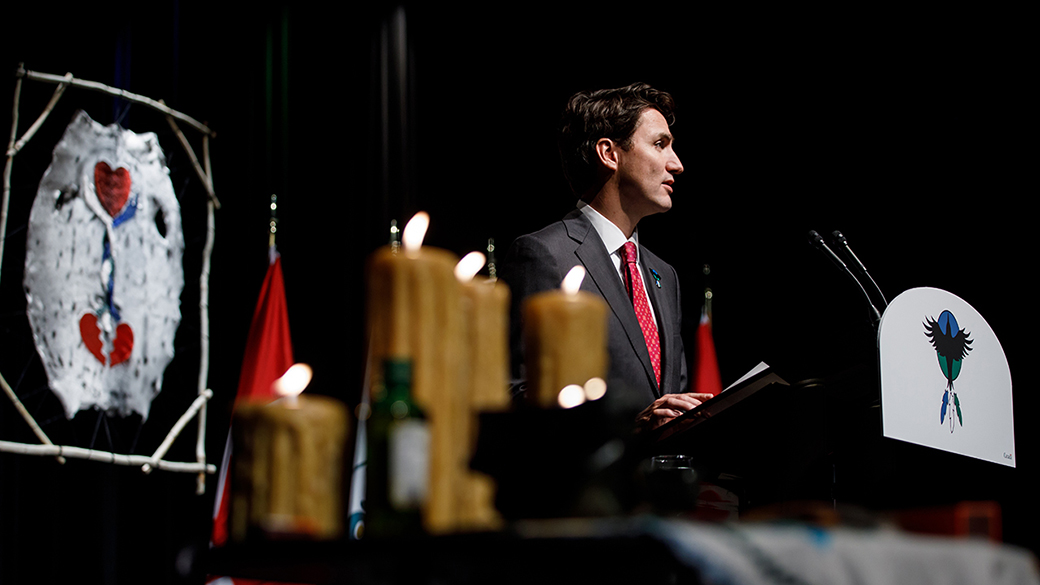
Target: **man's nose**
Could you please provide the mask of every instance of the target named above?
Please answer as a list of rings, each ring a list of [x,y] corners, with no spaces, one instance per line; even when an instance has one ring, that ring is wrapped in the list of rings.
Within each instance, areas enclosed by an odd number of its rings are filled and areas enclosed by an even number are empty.
[[[668,163],[666,166],[666,170],[673,175],[677,175],[681,174],[684,170],[683,166],[678,156],[676,154]]]

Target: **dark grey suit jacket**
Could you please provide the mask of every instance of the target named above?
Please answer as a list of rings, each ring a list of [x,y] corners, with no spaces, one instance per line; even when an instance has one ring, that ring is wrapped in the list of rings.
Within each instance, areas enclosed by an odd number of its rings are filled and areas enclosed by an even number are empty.
[[[537,232],[520,237],[514,242],[506,256],[499,275],[510,287],[512,295],[511,328],[512,375],[516,381],[521,378],[520,365],[523,361],[521,307],[524,299],[533,293],[558,288],[564,276],[574,265],[582,264],[588,272],[581,288],[603,298],[608,304],[608,347],[610,363],[607,381],[609,389],[623,389],[631,399],[645,406],[664,394],[688,391],[686,359],[681,334],[681,305],[678,279],[674,269],[641,245],[640,260],[642,276],[657,318],[662,355],[662,388],[658,387],[643,336],[631,301],[597,231],[580,210],[574,210],[563,219]],[[651,272],[652,268],[660,277],[660,288]]]

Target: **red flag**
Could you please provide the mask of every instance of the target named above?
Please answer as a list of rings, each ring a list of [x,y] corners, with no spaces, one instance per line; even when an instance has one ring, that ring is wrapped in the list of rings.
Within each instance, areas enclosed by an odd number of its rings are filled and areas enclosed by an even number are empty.
[[[711,328],[711,324],[707,311],[703,311],[697,333],[697,344],[692,392],[718,395],[722,390],[722,386]]]
[[[277,398],[271,388],[273,382],[284,374],[293,363],[293,357],[280,256],[273,254],[273,259],[269,266],[254,313],[245,352],[235,404],[248,400],[273,400]],[[214,512],[213,545],[218,546],[225,544],[228,538],[228,515],[230,488],[227,476],[231,457],[231,435],[229,430],[218,482]]]

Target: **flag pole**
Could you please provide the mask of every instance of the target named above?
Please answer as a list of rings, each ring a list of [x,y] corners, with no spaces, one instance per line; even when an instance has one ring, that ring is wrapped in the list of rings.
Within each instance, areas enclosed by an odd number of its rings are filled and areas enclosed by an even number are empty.
[[[270,384],[285,372],[293,363],[292,348],[280,258],[274,245],[274,235],[276,231],[277,196],[272,194],[270,206],[272,219],[269,225],[269,263],[250,326],[235,402],[246,400],[275,400]],[[211,544],[222,546],[228,539],[227,525],[230,491],[230,472],[232,453],[231,430],[229,426],[223,459],[218,478],[213,512],[214,524]]]
[[[277,216],[277,194],[271,194],[270,199],[270,210],[269,233],[269,250],[273,253],[276,249],[276,236],[278,219]],[[273,263],[273,255],[271,261]]]
[[[361,538],[364,528],[365,511],[363,505],[366,496],[367,466],[367,420],[371,412],[370,388],[371,384],[372,338],[368,336],[361,401],[357,408],[356,417],[358,422],[357,426],[349,502],[349,540],[357,540]],[[390,227],[389,246],[394,250],[399,249],[401,244],[401,233],[396,220],[391,220]]]
[[[713,337],[713,318],[712,303],[714,294],[710,286],[705,286],[703,296],[703,302],[700,320],[697,330],[697,341],[691,388],[695,392],[716,395],[722,391],[721,379]],[[706,280],[711,275],[711,266],[704,263],[702,270]]]

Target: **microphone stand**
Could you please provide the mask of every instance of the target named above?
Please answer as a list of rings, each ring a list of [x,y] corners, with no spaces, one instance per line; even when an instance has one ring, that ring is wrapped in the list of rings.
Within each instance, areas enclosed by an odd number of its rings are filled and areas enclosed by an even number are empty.
[[[853,272],[848,267],[844,261],[830,248],[819,234],[814,230],[808,231],[808,241],[830,259],[838,269],[848,276],[857,286],[869,306],[869,315],[872,326],[876,333],[880,321],[881,315],[863,285]]]

